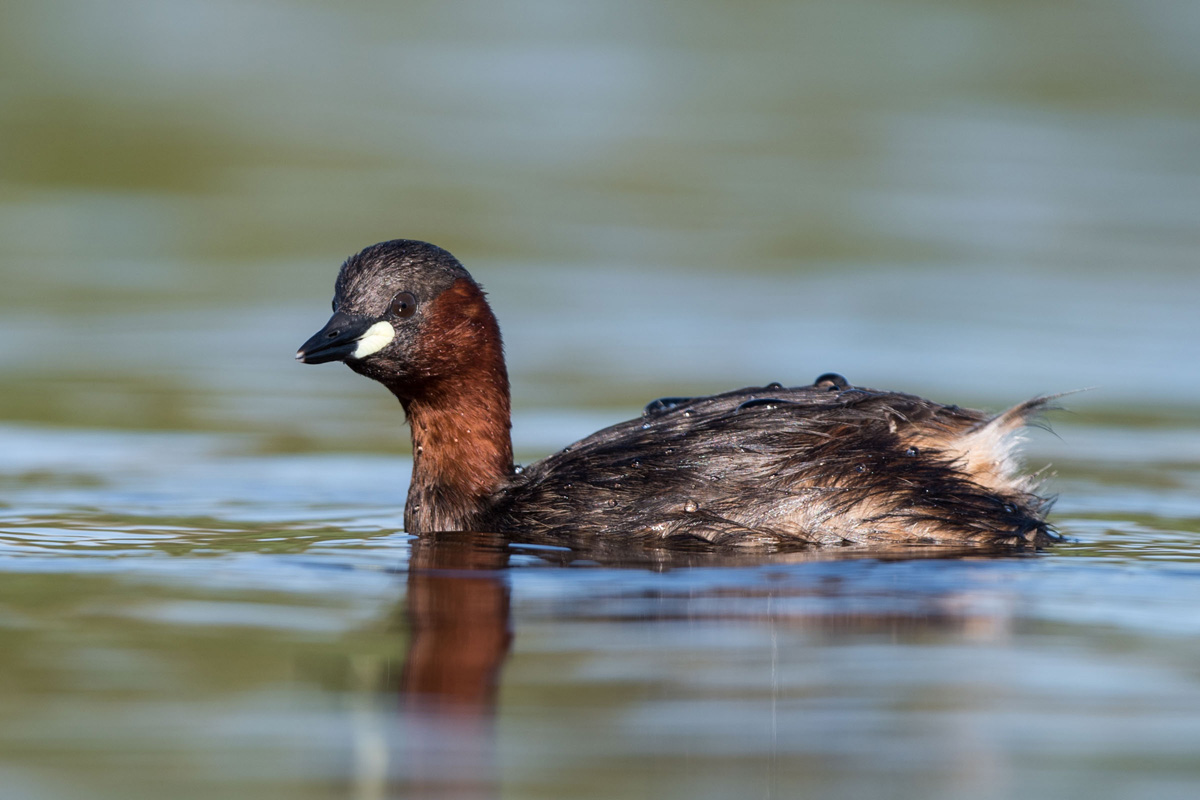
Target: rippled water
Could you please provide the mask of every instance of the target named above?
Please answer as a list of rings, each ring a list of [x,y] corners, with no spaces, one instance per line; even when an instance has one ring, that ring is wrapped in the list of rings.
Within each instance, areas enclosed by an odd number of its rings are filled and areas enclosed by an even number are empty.
[[[527,796],[937,796],[1043,794],[1188,796],[1200,780],[1200,616],[1200,563],[1194,546],[1200,533],[1200,428],[1152,431],[1066,424],[1034,446],[1035,458],[1060,458],[1057,524],[1073,541],[1036,556],[1000,558],[904,553],[846,559],[802,553],[759,558],[653,554],[619,562],[470,535],[416,543],[396,527],[406,461],[371,455],[263,455],[248,437],[0,429],[0,477],[7,502],[0,515],[0,657],[4,786],[14,796],[402,796],[458,792]]]
[[[1013,4],[904,2],[512,4],[60,2],[8,4],[0,30],[0,764],[0,798],[598,797],[1194,798],[1200,790],[1200,319],[1200,65],[1190,3]],[[515,392],[515,449],[527,461],[638,411],[648,399],[843,372],[854,382],[995,409],[1036,394],[1084,389],[1027,442],[1030,467],[1047,465],[1064,545],[1016,558],[940,551],[745,555],[574,552],[464,534],[414,540],[399,528],[410,462],[399,408],[386,392],[340,367],[303,368],[290,356],[325,319],[336,264],[359,246],[400,235],[430,239],[456,252],[489,291],[504,331]]]

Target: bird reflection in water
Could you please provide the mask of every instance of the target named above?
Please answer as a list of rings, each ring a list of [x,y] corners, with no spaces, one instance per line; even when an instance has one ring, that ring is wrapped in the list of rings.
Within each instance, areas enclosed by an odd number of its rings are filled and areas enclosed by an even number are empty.
[[[405,718],[404,769],[406,789],[413,796],[449,798],[483,798],[497,796],[493,725],[499,677],[512,640],[509,610],[510,595],[506,570],[509,552],[505,539],[495,534],[449,533],[422,537],[413,541],[407,583],[407,618],[409,645],[400,679],[400,703]]]
[[[391,753],[383,753],[386,774],[401,785],[376,783],[377,791],[358,791],[360,797],[490,798],[501,794],[496,755],[495,718],[500,677],[513,640],[510,600],[511,554],[533,555],[547,567],[579,566],[663,571],[698,566],[730,566],[729,581],[682,590],[676,582],[648,595],[643,581],[631,592],[619,578],[597,596],[580,599],[579,617],[584,620],[628,621],[723,620],[768,624],[774,637],[784,630],[840,635],[887,634],[906,637],[934,632],[978,641],[1006,637],[1013,610],[1003,597],[980,592],[978,586],[942,590],[865,580],[855,567],[775,574],[775,568],[800,562],[867,558],[875,562],[918,559],[984,559],[1012,554],[981,552],[979,548],[822,548],[770,554],[712,551],[585,551],[538,547],[529,550],[502,535],[474,533],[429,534],[413,540],[405,607],[408,646],[399,683],[402,739]],[[563,616],[573,616],[571,601],[555,605]],[[771,567],[770,578],[756,567]]]

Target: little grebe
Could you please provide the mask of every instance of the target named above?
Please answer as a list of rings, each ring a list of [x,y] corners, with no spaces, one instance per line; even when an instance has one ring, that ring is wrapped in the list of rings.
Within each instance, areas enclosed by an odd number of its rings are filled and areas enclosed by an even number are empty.
[[[510,393],[499,328],[479,285],[449,252],[424,242],[397,240],[371,246],[344,262],[337,277],[332,318],[295,355],[306,364],[343,360],[352,370],[382,383],[401,401],[411,428],[414,465],[404,516],[406,531],[481,530],[565,540],[596,537],[663,544],[704,541],[723,545],[943,543],[1035,547],[1057,540],[1043,518],[1050,502],[1034,493],[1034,480],[1017,474],[1010,437],[1046,406],[1047,398],[1035,398],[994,417],[910,395],[852,387],[840,375],[823,375],[811,386],[785,388],[778,383],[706,397],[661,399],[647,406],[641,417],[604,429],[524,469],[514,467],[510,434]]]

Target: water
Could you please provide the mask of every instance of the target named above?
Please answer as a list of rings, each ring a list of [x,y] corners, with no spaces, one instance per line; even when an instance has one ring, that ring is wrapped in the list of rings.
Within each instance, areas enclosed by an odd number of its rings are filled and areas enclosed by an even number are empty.
[[[1200,181],[1200,20],[1189,3],[1064,5],[912,2],[511,4],[78,3],[9,3],[0,30],[0,638],[0,798],[458,797],[1196,797],[1200,782],[1200,379],[1196,370]],[[1038,393],[1083,389],[1025,447],[1031,468],[1050,464],[1055,523],[1070,541],[1037,555],[992,559],[960,553],[604,554],[533,547],[478,534],[416,541],[399,527],[410,462],[399,409],[385,391],[337,366],[300,367],[290,355],[325,319],[336,264],[358,247],[397,235],[430,239],[456,252],[488,289],[504,332],[515,391],[517,456],[527,462],[637,411],[649,399],[842,372],[855,382],[996,409]]]
[[[3,778],[8,796],[357,796],[472,790],[528,796],[840,796],[1187,795],[1197,785],[1200,732],[1200,563],[1194,548],[1200,529],[1200,464],[1172,462],[1172,447],[1193,453],[1197,431],[1131,438],[1108,427],[1067,425],[1034,448],[1040,457],[1085,453],[1079,467],[1060,466],[1058,525],[1075,540],[1036,557],[830,558],[793,554],[762,558],[654,554],[597,562],[584,553],[510,545],[485,536],[449,537],[419,544],[397,529],[393,488],[404,481],[402,459],[357,455],[262,455],[249,441],[210,435],[2,429],[5,506],[0,524]],[[1123,465],[1117,475],[1089,471],[1094,463]],[[1162,451],[1165,461],[1136,458],[1145,449]]]

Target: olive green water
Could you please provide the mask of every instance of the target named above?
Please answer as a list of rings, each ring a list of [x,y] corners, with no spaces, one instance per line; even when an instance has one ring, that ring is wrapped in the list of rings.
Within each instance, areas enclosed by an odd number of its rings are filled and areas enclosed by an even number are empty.
[[[1200,13],[1187,2],[509,3],[7,3],[0,23],[0,798],[596,797],[1194,798],[1200,790],[1200,232]],[[339,366],[300,367],[291,354],[326,318],[337,263],[363,245],[399,236],[429,239],[457,253],[489,291],[504,330],[514,388],[516,450],[528,461],[637,411],[650,398],[843,372],[855,382],[996,409],[1035,394],[1089,388],[1027,442],[1028,460],[1060,497],[1053,519],[1071,542],[1028,558],[845,558],[833,552],[756,558],[608,557],[511,545],[482,535],[416,542],[399,528],[409,464],[400,410],[384,391]]]

